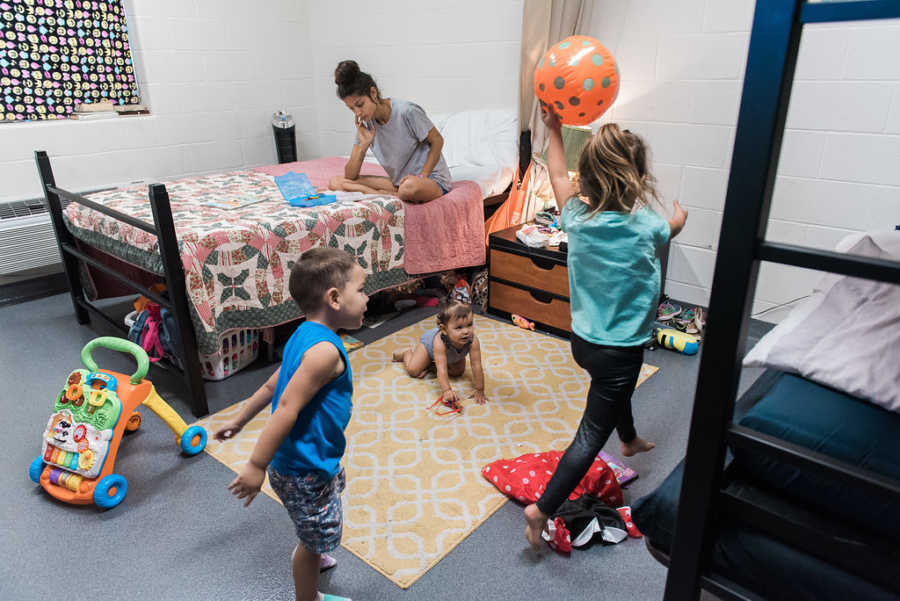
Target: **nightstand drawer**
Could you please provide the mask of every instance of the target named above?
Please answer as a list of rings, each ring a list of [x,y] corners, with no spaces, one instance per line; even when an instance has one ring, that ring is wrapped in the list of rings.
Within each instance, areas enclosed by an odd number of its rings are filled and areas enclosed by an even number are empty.
[[[495,249],[490,250],[490,276],[532,288],[569,298],[569,287],[567,267],[540,257],[529,257],[502,251]]]
[[[530,320],[565,331],[571,332],[571,325],[570,307],[569,302],[551,297],[538,291],[531,291],[507,285],[494,281],[490,281],[489,288],[489,303],[491,308],[504,312],[518,314]],[[490,270],[493,271],[493,262]]]

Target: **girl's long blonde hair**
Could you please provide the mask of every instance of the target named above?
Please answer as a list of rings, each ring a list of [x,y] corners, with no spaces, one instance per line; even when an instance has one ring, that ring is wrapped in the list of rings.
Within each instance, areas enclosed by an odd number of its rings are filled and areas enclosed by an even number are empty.
[[[658,199],[655,179],[648,169],[649,152],[642,138],[630,131],[620,129],[617,124],[607,123],[602,126],[583,149],[578,162],[579,193],[587,199],[593,214],[602,211],[632,212],[636,206],[645,206]]]

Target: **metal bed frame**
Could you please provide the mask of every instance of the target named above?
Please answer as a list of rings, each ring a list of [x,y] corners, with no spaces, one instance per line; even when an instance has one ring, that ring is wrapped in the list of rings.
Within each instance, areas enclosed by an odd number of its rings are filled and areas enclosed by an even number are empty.
[[[726,599],[753,600],[760,597],[710,569],[717,518],[727,516],[874,583],[890,587],[890,582],[866,557],[866,552],[823,525],[823,520],[788,520],[761,502],[750,502],[724,493],[726,446],[731,445],[789,464],[840,478],[846,485],[863,491],[880,490],[900,499],[900,482],[863,470],[805,448],[732,423],[748,321],[760,262],[765,261],[900,284],[900,262],[860,257],[765,241],[770,205],[803,24],[900,17],[900,0],[866,0],[814,3],[797,0],[757,0],[721,231],[711,295],[707,333],[700,365],[677,518],[664,597],[665,601],[697,599],[701,587]],[[865,542],[873,552],[900,559],[895,542],[867,533],[856,533],[856,539]]]
[[[162,359],[168,366],[182,373],[189,395],[190,409],[194,416],[201,417],[209,413],[197,346],[196,336],[191,322],[183,269],[167,190],[163,184],[150,184],[149,197],[154,223],[150,224],[92,201],[83,196],[57,187],[46,151],[35,151],[35,159],[59,248],[77,321],[81,325],[89,324],[91,311],[118,329],[127,332],[126,327],[85,298],[79,266],[80,261],[112,277],[122,284],[155,302],[172,312],[181,343],[179,351],[183,367]],[[83,205],[156,236],[164,270],[164,278],[169,299],[164,298],[78,249],[75,238],[64,224],[61,199]]]

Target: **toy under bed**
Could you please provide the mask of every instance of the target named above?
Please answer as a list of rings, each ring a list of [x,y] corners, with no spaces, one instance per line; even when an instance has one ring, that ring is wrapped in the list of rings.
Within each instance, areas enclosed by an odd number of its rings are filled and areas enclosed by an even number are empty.
[[[484,264],[482,194],[475,183],[457,181],[449,194],[423,206],[406,205],[394,196],[372,196],[309,208],[293,208],[284,200],[274,181],[273,173],[287,169],[306,173],[315,186],[327,186],[328,177],[343,171],[344,160],[336,158],[185,178],[166,182],[184,271],[189,306],[200,354],[216,353],[221,335],[230,330],[271,327],[301,316],[288,291],[289,269],[305,250],[319,246],[340,247],[354,255],[367,274],[367,293],[403,284],[419,274]],[[65,224],[85,252],[108,263],[115,260],[118,271],[130,269],[130,278],[146,282],[164,273],[156,236],[77,203],[70,203],[63,213]],[[146,184],[91,194],[90,200],[144,221],[153,223]],[[453,224],[454,247],[434,254],[428,232]],[[124,293],[93,270],[94,297],[106,297]],[[216,208],[211,203],[228,199],[259,201],[234,209]],[[433,224],[408,236],[407,221],[415,211],[418,223]],[[364,164],[362,174],[383,174],[378,165]],[[420,259],[411,266],[407,256],[411,253]]]
[[[714,543],[713,569],[764,598],[800,600],[897,599],[900,586],[896,541],[900,527],[900,504],[890,495],[876,495],[849,489],[838,480],[760,458],[739,450],[726,471],[727,491],[744,500],[777,505],[780,514],[793,522],[811,524],[821,523],[826,532],[847,549],[848,559],[877,565],[885,580],[878,585],[821,560],[768,535],[723,518]],[[900,414],[793,375],[769,371],[746,393],[738,405],[738,411],[758,399],[737,423],[767,433],[885,476],[900,480]],[[633,520],[644,534],[649,549],[661,562],[666,563],[673,538],[682,478],[681,463],[655,491],[633,503]],[[865,530],[886,540],[885,546],[872,547],[855,537]]]

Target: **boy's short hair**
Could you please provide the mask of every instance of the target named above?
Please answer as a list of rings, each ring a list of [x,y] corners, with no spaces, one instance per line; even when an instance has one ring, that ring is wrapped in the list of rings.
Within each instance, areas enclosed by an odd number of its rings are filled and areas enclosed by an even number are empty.
[[[350,274],[353,266],[357,264],[355,258],[339,248],[317,247],[304,252],[299,260],[292,267],[289,280],[289,290],[292,297],[306,315],[317,310],[321,307],[323,294],[330,288],[342,289],[350,279]]]
[[[453,296],[442,297],[438,304],[436,317],[438,326],[449,324],[451,319],[465,317],[474,311],[471,304]]]

